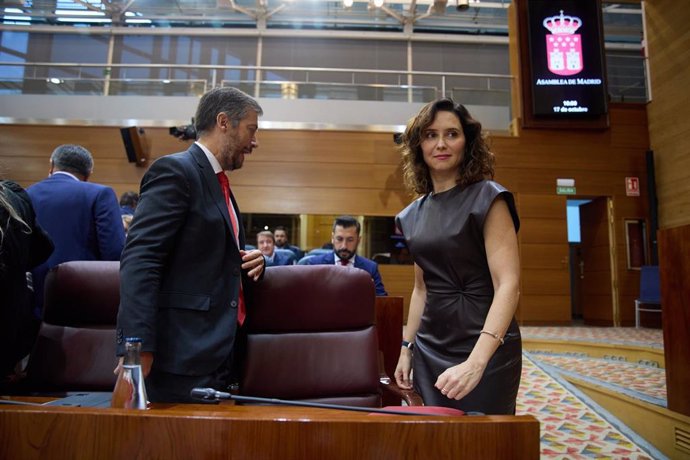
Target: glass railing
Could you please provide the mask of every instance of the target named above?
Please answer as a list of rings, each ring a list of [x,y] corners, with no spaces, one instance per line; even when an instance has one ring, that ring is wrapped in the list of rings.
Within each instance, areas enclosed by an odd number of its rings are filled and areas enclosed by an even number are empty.
[[[32,63],[0,62],[0,94],[125,95],[160,96],[199,96],[213,86],[235,86],[256,97],[263,98],[405,102],[423,103],[444,96],[452,96],[461,88],[467,88],[472,95],[473,103],[482,104],[482,99],[486,99],[486,105],[510,105],[509,90],[511,75],[427,72],[413,72],[386,70],[242,66],[176,66],[149,64],[112,64]],[[233,74],[250,76],[250,79],[225,78]],[[497,94],[508,92],[508,97],[497,98]],[[256,79],[257,75],[271,75],[264,79]],[[275,79],[282,75],[289,75],[289,79]],[[190,78],[179,78],[183,74]]]
[[[0,94],[127,95],[156,96],[199,96],[212,87],[221,86],[236,86],[255,97],[267,98],[415,102],[426,102],[444,96],[452,97],[469,105],[510,107],[512,76],[496,74],[357,69],[245,66],[182,65],[154,64],[101,64],[0,62]],[[608,89],[611,100],[615,102],[644,102],[648,101],[643,58],[612,54],[607,56]]]

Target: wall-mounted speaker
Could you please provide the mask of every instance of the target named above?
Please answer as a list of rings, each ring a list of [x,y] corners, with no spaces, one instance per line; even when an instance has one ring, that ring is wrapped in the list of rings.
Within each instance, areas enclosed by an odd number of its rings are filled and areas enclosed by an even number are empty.
[[[143,128],[131,127],[120,128],[121,134],[128,161],[142,167],[146,165],[150,157],[150,146]]]

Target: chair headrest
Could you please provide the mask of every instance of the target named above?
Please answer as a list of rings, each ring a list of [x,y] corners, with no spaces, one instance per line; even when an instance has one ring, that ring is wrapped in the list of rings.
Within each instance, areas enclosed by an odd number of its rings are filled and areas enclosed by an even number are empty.
[[[660,280],[659,265],[641,266],[640,295],[640,300],[651,300],[660,301],[661,294],[660,285]]]
[[[331,265],[294,265],[271,267],[267,268],[263,280],[254,287],[247,323],[249,332],[314,331],[333,331],[367,327],[374,324],[375,308],[375,289],[370,274],[361,269]]]
[[[43,319],[46,323],[65,326],[111,326],[116,324],[117,313],[120,299],[119,290],[119,261],[71,261],[60,264],[51,269],[47,276],[45,284],[45,297]]]

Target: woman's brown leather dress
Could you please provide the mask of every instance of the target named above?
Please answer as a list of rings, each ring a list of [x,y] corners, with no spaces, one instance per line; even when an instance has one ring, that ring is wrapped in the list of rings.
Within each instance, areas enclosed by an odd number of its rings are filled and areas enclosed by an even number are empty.
[[[487,414],[513,414],[521,375],[521,340],[518,326],[514,318],[505,337],[505,344],[499,347],[489,362],[481,380],[474,390],[459,401],[449,399],[433,386],[439,375],[448,368],[464,362],[468,357],[479,337],[492,302],[494,291],[485,251],[483,228],[488,211],[492,203],[499,197],[507,202],[517,233],[519,222],[512,194],[494,181],[482,181],[463,188],[457,186],[445,192],[425,195],[408,206],[396,218],[396,223],[403,234],[416,264],[423,270],[427,296],[421,323],[415,338],[413,365],[414,388],[423,398],[426,405],[453,407],[466,411],[475,411]]]

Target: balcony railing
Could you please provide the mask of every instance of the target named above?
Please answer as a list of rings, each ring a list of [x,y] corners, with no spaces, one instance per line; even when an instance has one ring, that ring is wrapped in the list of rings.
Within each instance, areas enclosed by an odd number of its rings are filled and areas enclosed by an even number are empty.
[[[32,63],[0,62],[0,94],[119,95],[168,96],[200,96],[210,88],[218,86],[235,86],[258,98],[307,99],[426,102],[444,96],[452,97],[466,104],[511,107],[511,75],[474,73],[430,72],[395,70],[257,66],[180,65],[156,64]],[[633,59],[628,56],[613,56],[608,59],[608,89],[612,101],[631,102],[645,102],[647,98],[644,70],[641,59]]]
[[[288,67],[184,65],[136,64],[23,63],[0,62],[0,94],[64,94],[97,95],[198,96],[213,86],[237,86],[256,97],[293,99],[297,98],[390,101],[424,102],[446,95],[451,96],[455,85],[465,86],[471,80],[473,91],[494,91],[498,87],[509,92],[511,76],[494,74],[451,73],[386,70]]]

